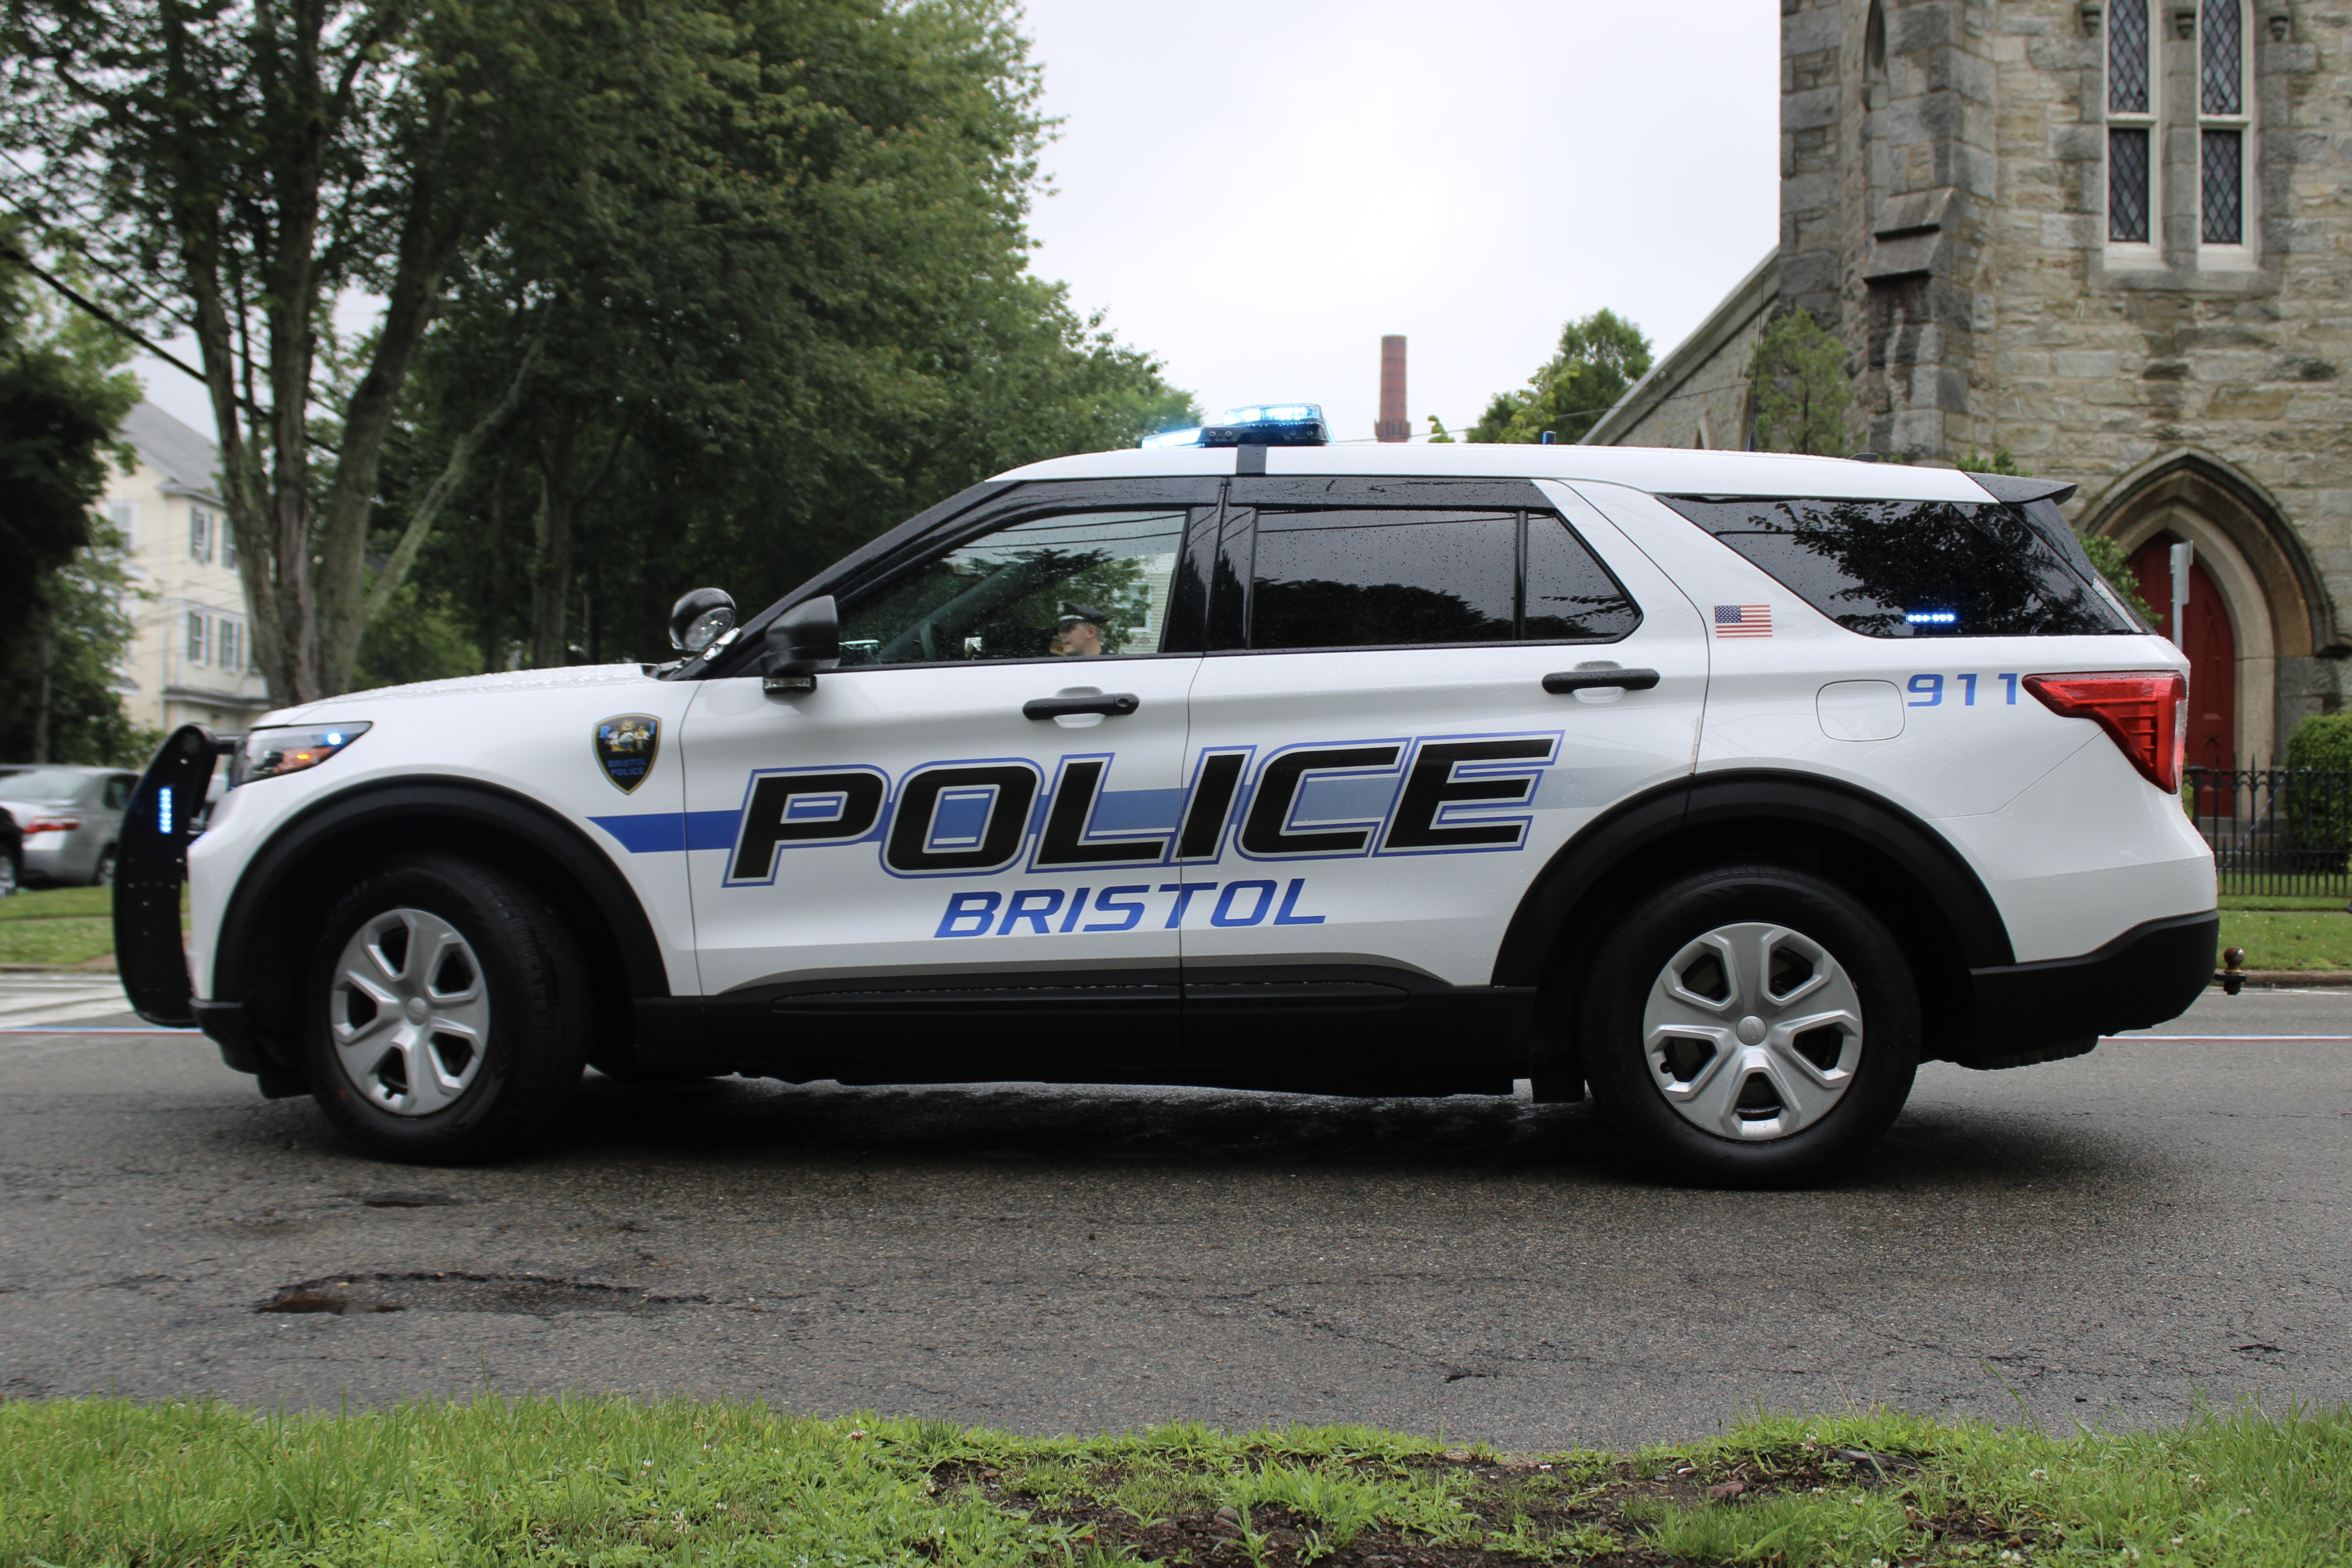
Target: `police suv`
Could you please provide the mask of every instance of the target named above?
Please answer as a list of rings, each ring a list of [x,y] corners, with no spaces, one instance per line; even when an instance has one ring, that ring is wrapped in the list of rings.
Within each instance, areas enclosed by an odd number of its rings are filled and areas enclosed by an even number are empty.
[[[2008,1068],[2084,1054],[2105,1034],[2176,1016],[2210,981],[2218,925],[2212,858],[2179,803],[2187,661],[2110,594],[2058,511],[2062,484],[1837,459],[1732,452],[1496,445],[1331,447],[1307,405],[1255,410],[1170,445],[1039,462],[976,486],[911,519],[740,626],[724,593],[688,594],[672,621],[681,662],[516,672],[350,694],[269,714],[242,739],[181,730],[142,779],[125,835],[115,917],[122,976],[148,1019],[200,1026],[271,1097],[305,1093],[372,1154],[438,1163],[494,1157],[560,1124],[585,1063],[624,1079],[740,1074],[861,1084],[1024,1080],[1203,1085],[1345,1095],[1583,1094],[1660,1165],[1708,1181],[1769,1181],[1852,1160],[1896,1116],[1922,1060]],[[196,826],[217,752],[234,786]],[[194,924],[184,954],[176,902],[185,878]]]

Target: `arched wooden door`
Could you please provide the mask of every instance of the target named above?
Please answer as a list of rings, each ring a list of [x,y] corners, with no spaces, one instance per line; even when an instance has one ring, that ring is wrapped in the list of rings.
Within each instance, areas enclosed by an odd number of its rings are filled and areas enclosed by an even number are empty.
[[[2176,637],[2170,625],[2172,589],[2168,552],[2174,536],[2160,533],[2136,551],[2129,561],[2138,583],[2140,597],[2155,609],[2157,629],[2183,647],[2190,658],[2189,705],[2186,760],[2189,764],[2227,769],[2235,762],[2235,637],[2229,614],[2213,582],[2200,563],[2191,565],[2186,642]]]

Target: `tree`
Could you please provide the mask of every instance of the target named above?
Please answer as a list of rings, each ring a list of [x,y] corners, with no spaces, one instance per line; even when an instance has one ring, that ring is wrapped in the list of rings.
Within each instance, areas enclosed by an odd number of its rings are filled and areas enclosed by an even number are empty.
[[[137,381],[118,368],[129,345],[40,303],[21,267],[28,241],[14,227],[0,228],[0,757],[112,762],[128,744],[128,722],[114,688],[114,666],[131,631],[120,607],[121,552],[94,532],[90,509],[103,490],[115,431],[138,397]]]
[[[436,538],[423,572],[489,665],[664,654],[663,613],[694,571],[757,603],[904,516],[993,470],[1066,452],[1122,444],[1199,415],[1145,357],[1118,344],[1028,270],[1025,216],[1041,125],[1025,45],[999,6],[934,0],[748,0],[699,38],[694,66],[627,117],[640,133],[592,141],[574,184],[540,189],[486,241],[422,352],[412,403],[420,458],[389,464],[376,548],[397,549],[405,510],[433,481],[432,455],[498,396],[500,372],[552,315],[529,399],[494,433],[452,504],[467,524]]]
[[[1772,321],[1759,337],[1749,368],[1755,447],[1762,450],[1843,456],[1853,449],[1848,438],[1848,416],[1853,399],[1844,345],[1801,309]]]
[[[214,414],[225,499],[255,618],[256,649],[277,702],[304,701],[341,689],[365,627],[387,605],[479,441],[517,400],[529,351],[501,370],[501,396],[436,454],[439,483],[409,508],[408,532],[371,567],[365,546],[384,454],[415,354],[453,278],[520,192],[560,184],[618,109],[613,81],[661,71],[691,27],[659,1],[593,0],[560,10],[505,0],[427,8],[402,0],[306,0],[302,5],[191,5],[176,0],[18,0],[0,21],[0,140],[20,154],[0,174],[0,195],[72,229],[126,312],[184,324],[194,335]],[[338,303],[355,291],[382,299],[382,319],[362,344],[357,372],[324,408],[319,361]]]
[[[1606,308],[1564,324],[1556,354],[1535,373],[1525,389],[1497,394],[1479,420],[1464,433],[1463,439],[1472,442],[1538,442],[1548,431],[1561,442],[1575,442],[1650,369],[1653,360],[1651,343],[1640,329]]]

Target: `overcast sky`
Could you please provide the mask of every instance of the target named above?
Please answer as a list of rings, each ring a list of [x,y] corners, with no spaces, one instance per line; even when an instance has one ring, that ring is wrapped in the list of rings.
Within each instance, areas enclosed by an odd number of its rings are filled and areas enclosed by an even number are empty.
[[[1065,121],[1044,163],[1056,192],[1035,204],[1036,267],[1127,342],[1151,352],[1211,414],[1229,405],[1286,397],[1322,402],[1340,439],[1370,437],[1382,333],[1409,335],[1411,413],[1418,431],[1433,413],[1457,429],[1549,356],[1562,321],[1607,305],[1635,321],[1662,352],[1676,342],[1775,243],[1779,8],[1761,0],[1477,0],[1456,7],[1417,0],[1200,0],[1147,6],[1129,0],[1030,0],[1027,16],[1051,112]],[[151,360],[140,365],[157,401],[209,432],[200,388]]]

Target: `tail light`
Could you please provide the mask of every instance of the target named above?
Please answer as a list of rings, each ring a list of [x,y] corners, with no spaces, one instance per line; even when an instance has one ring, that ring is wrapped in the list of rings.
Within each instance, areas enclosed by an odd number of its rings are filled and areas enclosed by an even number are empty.
[[[21,830],[27,835],[55,831],[77,831],[82,824],[79,818],[54,816],[36,816]]]
[[[2185,753],[2188,710],[2186,679],[2172,671],[2028,675],[2022,682],[2040,701],[2061,716],[2090,719],[2100,725],[2143,775],[2169,794],[2179,790]]]

